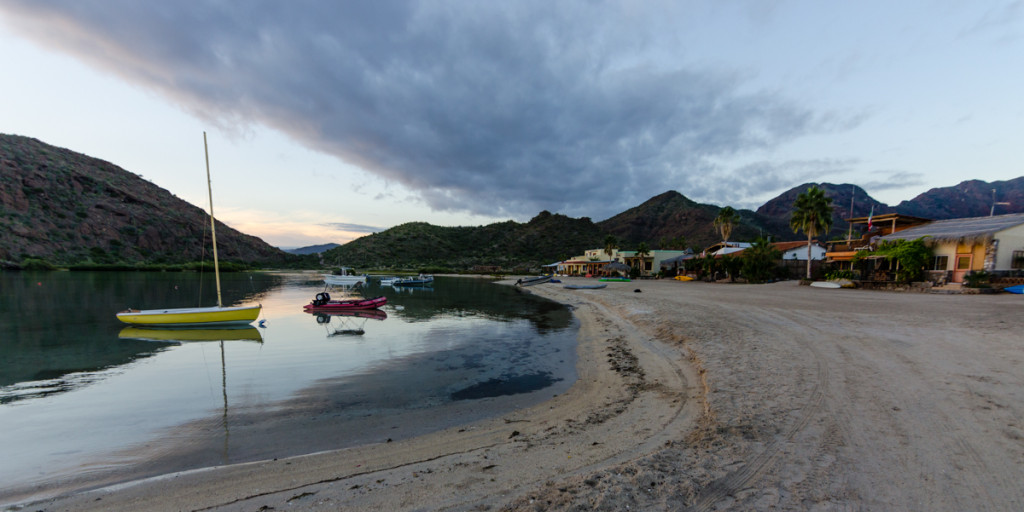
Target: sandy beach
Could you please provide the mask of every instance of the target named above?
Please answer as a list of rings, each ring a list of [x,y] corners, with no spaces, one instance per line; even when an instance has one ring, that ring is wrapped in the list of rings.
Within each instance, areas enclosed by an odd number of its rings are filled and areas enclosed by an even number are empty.
[[[787,282],[765,285],[714,284],[653,280],[611,284],[603,290],[568,290],[557,284],[537,285],[524,290],[570,305],[580,321],[576,385],[539,405],[496,418],[414,438],[310,455],[172,474],[33,503],[25,510],[628,510],[1024,510],[1024,300],[1018,295],[949,295],[818,289]]]

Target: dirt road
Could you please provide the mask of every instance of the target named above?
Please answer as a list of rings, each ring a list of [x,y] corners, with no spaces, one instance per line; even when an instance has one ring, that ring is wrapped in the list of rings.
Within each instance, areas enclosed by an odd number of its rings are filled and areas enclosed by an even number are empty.
[[[786,282],[764,286],[658,282],[643,282],[605,294],[592,293],[593,298],[650,336],[691,353],[706,375],[709,416],[686,446],[666,449],[604,472],[596,502],[609,501],[607,509],[630,502],[643,510],[657,509],[916,510],[1024,510],[1024,299],[1010,294],[977,296],[815,289]]]

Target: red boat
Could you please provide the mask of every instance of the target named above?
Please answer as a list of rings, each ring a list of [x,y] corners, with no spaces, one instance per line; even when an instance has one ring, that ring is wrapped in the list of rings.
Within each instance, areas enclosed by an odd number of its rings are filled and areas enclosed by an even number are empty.
[[[387,298],[384,296],[368,299],[332,300],[327,292],[317,293],[316,298],[311,303],[304,306],[304,310],[311,311],[319,311],[328,312],[337,311],[368,310],[380,308],[387,303]]]

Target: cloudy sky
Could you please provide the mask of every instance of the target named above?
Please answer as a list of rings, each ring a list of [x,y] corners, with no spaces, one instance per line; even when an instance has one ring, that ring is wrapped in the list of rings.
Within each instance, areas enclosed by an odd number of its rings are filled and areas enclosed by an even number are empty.
[[[208,134],[217,217],[236,228],[283,247],[340,242],[413,220],[442,225],[480,225],[510,219],[524,222],[542,210],[600,221],[670,189],[712,205],[754,208],[783,191],[809,181],[859,184],[878,200],[894,204],[930,189],[971,179],[1004,180],[1024,175],[1024,1],[657,1],[413,1],[333,2],[293,0],[3,0],[0,4],[0,133],[24,135],[112,162],[201,207],[207,205],[202,133]]]

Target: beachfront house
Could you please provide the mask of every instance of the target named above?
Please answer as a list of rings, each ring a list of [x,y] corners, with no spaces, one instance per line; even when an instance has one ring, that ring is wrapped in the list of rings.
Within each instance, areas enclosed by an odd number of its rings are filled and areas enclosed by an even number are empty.
[[[708,247],[702,252],[702,256],[709,256],[720,257],[735,253],[740,253],[745,249],[751,247],[752,243],[738,242],[719,242]]]
[[[884,236],[929,223],[931,219],[917,217],[894,213],[846,219],[851,226],[850,231],[846,239],[829,241],[825,256],[827,262],[833,264],[833,267],[838,269],[853,270],[853,261],[859,252],[866,251],[872,251],[876,249],[878,240]],[[863,233],[856,235],[855,239],[853,226],[866,226]]]
[[[939,274],[938,279],[956,283],[963,282],[966,274],[973,271],[985,271],[997,277],[1024,276],[1024,213],[932,221],[879,237],[879,243],[921,239],[932,248],[934,255],[931,271]]]
[[[773,242],[772,246],[776,248],[781,254],[782,261],[802,261],[806,262],[808,258],[807,241],[802,239],[801,241],[778,242]],[[826,247],[817,240],[811,240],[811,249],[810,260],[825,260],[826,251]]]
[[[612,263],[621,263],[638,270],[641,277],[651,277],[661,269],[662,261],[688,254],[693,254],[688,250],[649,250],[645,256],[641,257],[634,251],[622,251],[615,249],[609,254],[603,249],[589,249],[583,254],[558,263],[556,267],[559,274],[568,275],[592,276],[607,273],[605,267]]]
[[[640,277],[650,277],[661,270],[663,261],[689,254],[693,251],[688,250],[649,250],[644,257],[640,257],[636,251],[621,251],[619,254],[619,259],[631,268],[638,269]]]

